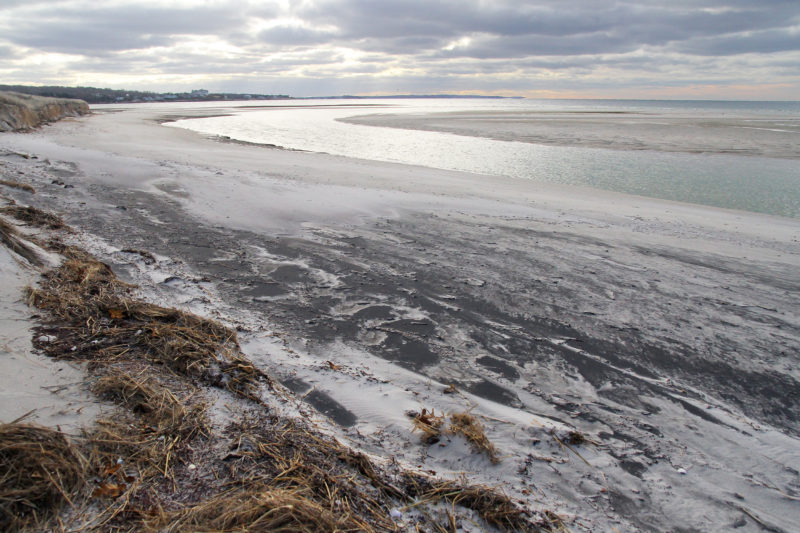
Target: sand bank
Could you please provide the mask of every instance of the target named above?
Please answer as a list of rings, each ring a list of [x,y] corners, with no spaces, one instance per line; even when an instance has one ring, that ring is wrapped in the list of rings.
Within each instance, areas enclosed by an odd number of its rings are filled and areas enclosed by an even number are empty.
[[[686,528],[718,532],[740,526],[758,531],[758,522],[789,531],[797,519],[798,405],[799,301],[800,226],[796,220],[484,176],[215,142],[190,132],[158,126],[159,109],[142,107],[54,125],[37,134],[3,136],[3,162],[8,172],[22,172],[40,191],[28,200],[63,213],[83,234],[83,242],[156,300],[222,319],[241,328],[245,353],[305,399],[311,417],[362,449],[442,474],[501,484],[516,498],[563,513],[575,530]],[[424,407],[441,413],[469,409],[483,421],[503,460],[496,466],[457,438],[434,446],[421,445],[404,412]],[[553,437],[573,428],[592,439],[573,451]],[[150,263],[124,249],[150,250],[157,260]],[[37,155],[27,160],[10,152]]]
[[[711,116],[690,112],[664,114],[656,112],[604,112],[600,111],[546,112],[456,112],[421,115],[373,114],[343,119],[348,123],[415,130],[436,131],[508,141],[517,141],[560,146],[572,146],[624,150],[652,150],[664,152],[727,154],[793,159],[800,159],[800,148],[796,141],[800,131],[800,121],[792,117],[736,116],[732,113]]]

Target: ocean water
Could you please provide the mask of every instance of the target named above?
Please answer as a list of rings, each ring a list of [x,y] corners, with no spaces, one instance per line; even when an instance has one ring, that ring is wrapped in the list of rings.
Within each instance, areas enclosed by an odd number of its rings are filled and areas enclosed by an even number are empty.
[[[596,188],[676,201],[800,218],[800,158],[730,154],[740,146],[777,148],[784,154],[800,154],[800,102],[623,101],[603,100],[441,99],[389,99],[385,100],[316,100],[257,102],[245,107],[230,107],[230,116],[179,120],[169,125],[250,142],[363,159],[395,162],[544,182]],[[380,114],[403,115],[415,120],[436,117],[438,122],[468,116],[472,112],[484,117],[470,122],[476,127],[468,134],[413,130],[342,122],[349,117]],[[488,138],[488,131],[498,131],[498,123],[523,121],[535,117],[538,136],[548,133],[546,120],[557,120],[559,127],[553,130],[554,137],[543,144],[505,134],[503,140]],[[722,148],[703,153],[676,152],[661,144],[659,127],[672,127],[677,120],[687,135]],[[556,138],[575,120],[573,135],[579,138],[588,116],[595,140],[607,140],[609,147],[575,146]],[[645,116],[644,149],[620,149],[615,139],[629,130],[634,118],[640,124]],[[709,139],[707,135],[719,135],[720,139]]]

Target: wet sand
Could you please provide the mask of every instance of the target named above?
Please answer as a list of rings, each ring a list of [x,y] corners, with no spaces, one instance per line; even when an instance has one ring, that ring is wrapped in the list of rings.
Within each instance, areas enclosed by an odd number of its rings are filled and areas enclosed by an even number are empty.
[[[217,142],[186,131],[157,126],[158,112],[136,109],[57,124],[33,135],[4,135],[1,158],[7,170],[25,172],[40,192],[24,200],[60,212],[83,233],[84,244],[156,299],[238,324],[247,353],[334,424],[332,429],[367,450],[437,471],[503,485],[516,497],[574,517],[573,529],[726,530],[759,531],[762,525],[789,532],[797,518],[800,399],[800,323],[796,311],[800,302],[800,223],[796,220],[504,179]],[[453,447],[422,447],[403,412],[425,406],[447,411],[470,408],[482,418],[505,459],[498,467]],[[581,459],[548,435],[572,427],[597,442],[580,449]],[[125,248],[149,250],[159,259],[151,265]],[[35,154],[39,159],[21,159],[10,151]],[[442,392],[451,383],[461,392],[453,396]],[[344,370],[332,373],[328,360]]]
[[[465,112],[433,113],[424,115],[374,114],[353,117],[341,120],[346,123],[417,130],[447,132],[460,135],[561,146],[570,146],[625,150],[653,150],[663,152],[726,154],[793,159],[800,159],[800,122],[796,118],[752,116],[703,115],[689,112],[664,114],[653,112],[538,112]]]

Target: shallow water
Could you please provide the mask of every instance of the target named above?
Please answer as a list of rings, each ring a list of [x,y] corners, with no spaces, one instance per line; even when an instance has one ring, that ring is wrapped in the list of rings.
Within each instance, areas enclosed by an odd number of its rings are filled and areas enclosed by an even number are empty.
[[[768,102],[668,102],[477,100],[366,100],[271,102],[263,107],[233,110],[232,116],[179,120],[171,125],[244,141],[363,159],[387,161],[569,185],[576,185],[678,201],[800,218],[800,162],[791,155],[800,153],[800,104]],[[388,114],[410,118],[402,127],[433,129],[448,128],[447,123],[479,111],[490,115],[470,121],[470,128],[457,134],[346,123],[341,120],[358,115]],[[673,149],[667,138],[677,136],[687,146],[711,147],[696,153]],[[773,153],[777,143],[784,158],[744,154]],[[641,149],[631,149],[631,139],[640,144]],[[589,147],[581,136],[591,133]],[[425,121],[431,117],[439,118],[436,125]]]

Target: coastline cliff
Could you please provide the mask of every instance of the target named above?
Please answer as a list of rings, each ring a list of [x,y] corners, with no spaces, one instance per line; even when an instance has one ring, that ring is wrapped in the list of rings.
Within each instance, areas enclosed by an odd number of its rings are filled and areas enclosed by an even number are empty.
[[[12,92],[0,92],[0,132],[11,131],[22,131],[36,128],[46,123],[53,122],[69,116],[78,116],[90,113],[88,104],[82,100],[58,98],[42,97]]]

